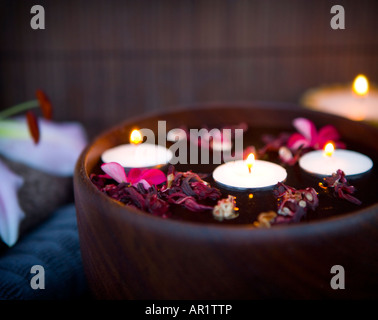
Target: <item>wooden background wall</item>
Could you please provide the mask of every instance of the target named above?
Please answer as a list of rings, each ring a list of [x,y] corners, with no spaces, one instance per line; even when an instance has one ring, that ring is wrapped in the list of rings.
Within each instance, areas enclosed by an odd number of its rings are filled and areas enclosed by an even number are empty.
[[[56,120],[82,122],[92,136],[128,117],[155,110],[173,110],[178,106],[201,102],[222,101],[250,101],[255,100],[297,102],[300,96],[307,88],[327,83],[350,82],[359,73],[364,73],[373,81],[378,82],[378,2],[374,0],[345,1],[269,0],[172,1],[60,0],[0,0],[0,109],[33,98],[35,89],[43,88],[54,103]],[[32,30],[30,26],[31,8],[35,4],[43,5],[46,13],[46,30]],[[346,17],[346,30],[334,30],[330,28],[331,8],[335,4],[344,5]]]

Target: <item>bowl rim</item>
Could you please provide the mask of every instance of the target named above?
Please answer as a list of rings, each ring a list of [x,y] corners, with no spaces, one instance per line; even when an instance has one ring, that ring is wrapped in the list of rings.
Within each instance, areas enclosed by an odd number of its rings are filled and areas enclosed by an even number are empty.
[[[290,224],[275,225],[273,228],[257,228],[252,226],[252,224],[237,224],[207,223],[158,217],[131,206],[124,205],[118,201],[111,198],[99,191],[91,181],[86,169],[86,165],[88,161],[88,157],[96,142],[112,132],[120,129],[134,122],[144,120],[150,117],[169,115],[185,111],[202,109],[206,106],[206,110],[213,108],[217,109],[222,108],[251,108],[252,106],[285,110],[286,109],[293,111],[293,107],[298,108],[298,104],[282,102],[252,101],[254,102],[215,102],[199,103],[181,106],[172,111],[158,112],[156,111],[145,113],[141,116],[132,117],[96,135],[84,149],[77,160],[74,176],[75,180],[79,178],[90,191],[95,193],[101,201],[135,216],[139,220],[145,220],[151,226],[158,229],[169,229],[178,226],[183,226],[191,230],[207,230],[215,232],[238,234],[242,237],[249,235],[266,238],[276,237],[282,234],[294,234],[306,237],[311,233],[312,235],[317,232],[324,233],[325,230],[333,230],[337,228],[351,228],[362,221],[378,219],[378,202],[363,208],[341,215],[322,219]],[[329,114],[321,111],[306,109],[299,109],[301,112],[309,114],[317,114],[349,122],[353,121],[337,115]],[[359,125],[367,128],[378,135],[378,129],[364,122],[354,122],[355,125]],[[126,219],[127,217],[122,215],[120,219]],[[271,230],[275,230],[272,234]]]

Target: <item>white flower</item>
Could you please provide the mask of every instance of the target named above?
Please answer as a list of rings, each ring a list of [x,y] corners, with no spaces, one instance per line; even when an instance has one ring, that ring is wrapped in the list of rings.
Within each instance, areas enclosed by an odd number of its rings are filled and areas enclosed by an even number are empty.
[[[4,163],[0,161],[0,175],[1,179],[0,184],[0,238],[9,246],[13,246],[16,242],[18,238],[19,228],[20,221],[25,217],[24,213],[19,204],[17,195],[19,190],[23,184],[23,179],[19,176],[13,173]]]
[[[0,154],[4,157],[12,161],[19,162],[33,168],[53,175],[62,176],[72,176],[74,171],[77,159],[87,143],[85,131],[81,125],[77,123],[60,123],[39,119],[40,141],[36,145],[31,138],[25,118],[13,120],[0,120]],[[19,204],[18,197],[18,191],[23,183],[23,179],[14,173],[0,161],[0,237],[8,246],[12,246],[17,242],[19,234],[19,226],[21,221],[25,215]]]
[[[25,118],[20,118],[15,120],[0,121],[0,149],[0,154],[10,160],[25,164],[35,169],[55,175],[64,176],[69,176],[73,175],[74,167],[79,156],[87,142],[85,131],[81,125],[77,123],[58,123],[39,118],[40,136],[39,144],[35,144],[31,138]]]

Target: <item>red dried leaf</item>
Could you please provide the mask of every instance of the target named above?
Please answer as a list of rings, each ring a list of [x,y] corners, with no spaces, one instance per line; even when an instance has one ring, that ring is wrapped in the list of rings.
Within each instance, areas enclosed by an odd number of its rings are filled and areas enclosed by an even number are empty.
[[[292,187],[286,185],[282,183],[278,183],[277,188],[275,190],[275,194],[278,199],[278,215],[285,217],[285,219],[279,219],[276,221],[287,222],[296,222],[300,221],[303,216],[307,213],[308,208],[315,210],[319,203],[316,191],[312,188],[309,188],[298,190]]]
[[[148,211],[152,214],[160,216],[165,218],[168,217],[169,213],[169,204],[161,199],[159,198],[157,193],[147,193],[145,200],[145,204]]]
[[[352,194],[356,191],[356,188],[348,183],[348,182],[343,171],[339,169],[337,172],[332,174],[331,176],[323,178],[324,182],[325,180],[326,187],[335,189],[334,190],[334,194],[338,197],[344,199],[357,205],[360,205],[362,202],[358,199],[351,195]]]
[[[182,205],[186,208],[191,211],[198,212],[205,210],[212,210],[214,206],[210,206],[199,204],[194,197],[190,196],[185,195],[187,194],[177,192],[179,193],[170,194],[167,198],[167,201],[178,205]]]
[[[126,204],[140,209],[155,215],[166,217],[170,216],[169,208],[170,204],[180,205],[191,211],[198,212],[208,210],[212,210],[213,206],[202,204],[198,201],[209,199],[210,200],[217,200],[222,196],[218,189],[212,187],[207,183],[201,179],[201,176],[190,171],[184,172],[176,172],[172,165],[168,170],[167,178],[159,173],[157,169],[146,170],[132,169],[134,171],[127,176],[127,183],[123,183],[115,184],[114,176],[108,175],[91,175],[91,180],[101,192],[103,192],[114,199]],[[158,179],[154,182],[162,182],[166,181],[167,183],[160,187],[154,184],[146,188],[140,183],[133,183],[133,179],[138,179],[144,174],[146,179]]]
[[[194,193],[198,200],[203,200],[207,199],[216,200],[220,199],[221,195],[220,191],[217,188],[213,188],[208,185],[207,185],[202,182],[193,182],[191,185]]]
[[[200,212],[206,210],[213,210],[213,206],[209,206],[200,204],[192,197],[187,197],[187,198],[184,203],[185,208],[186,208],[191,211],[196,212]]]
[[[203,180],[199,174],[194,173],[190,171],[184,172],[176,172],[172,165],[168,170],[168,176],[167,180],[168,182],[166,188],[163,188],[162,191],[167,196],[174,194],[181,193],[187,196],[193,197],[195,200],[199,201],[208,199],[213,200],[219,200],[221,196],[221,193],[219,189],[211,187],[208,183]]]

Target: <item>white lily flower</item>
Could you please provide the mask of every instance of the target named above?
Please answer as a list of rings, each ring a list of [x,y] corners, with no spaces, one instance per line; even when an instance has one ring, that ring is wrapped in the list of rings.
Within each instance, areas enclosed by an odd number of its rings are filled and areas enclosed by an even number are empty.
[[[5,243],[9,246],[13,246],[16,242],[18,238],[20,221],[24,218],[25,215],[18,202],[18,191],[23,184],[23,179],[19,176],[13,173],[4,163],[0,161],[0,233],[0,237],[4,243]]]
[[[86,145],[87,140],[84,128],[79,124],[74,122],[70,123],[58,123],[39,118],[40,141],[37,145],[32,141],[25,118],[20,118],[13,120],[6,120],[0,121],[0,154],[10,160],[25,164],[35,169],[55,175],[64,176],[72,176],[77,159]]]
[[[58,123],[50,121],[52,112],[51,104],[48,98],[41,90],[36,90],[37,99],[25,102],[0,112],[0,155],[9,160],[21,163],[37,170],[58,176],[72,176],[78,158],[87,143],[85,129],[78,123]],[[18,192],[24,182],[23,178],[12,172],[0,159],[0,237],[8,246],[12,246],[18,241],[20,221],[26,216],[19,204]],[[40,107],[44,116],[48,120],[36,118],[34,114],[29,109]],[[26,117],[10,119],[13,115],[27,111]]]

